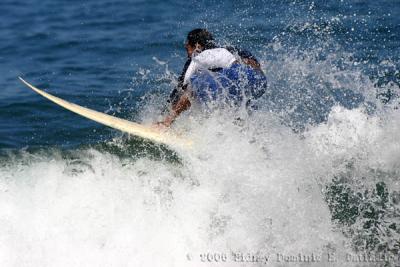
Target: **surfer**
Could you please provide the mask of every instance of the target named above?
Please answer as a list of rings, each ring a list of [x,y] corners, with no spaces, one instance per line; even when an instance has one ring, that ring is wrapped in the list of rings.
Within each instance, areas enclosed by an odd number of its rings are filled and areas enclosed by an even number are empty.
[[[171,94],[169,100],[171,106],[170,113],[159,125],[170,126],[179,114],[188,109],[194,101],[205,103],[212,101],[227,100],[230,104],[239,105],[245,102],[247,108],[252,106],[252,100],[256,99],[262,96],[266,89],[266,77],[262,71],[258,61],[249,51],[237,49],[233,47],[219,47],[217,46],[211,33],[204,29],[194,29],[188,34],[185,46],[188,58],[185,64],[182,72],[178,80],[178,84]]]

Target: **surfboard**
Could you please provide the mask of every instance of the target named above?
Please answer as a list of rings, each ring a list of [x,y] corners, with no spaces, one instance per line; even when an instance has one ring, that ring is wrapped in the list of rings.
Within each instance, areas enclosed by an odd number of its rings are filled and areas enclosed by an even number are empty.
[[[170,146],[177,146],[192,147],[192,141],[176,134],[172,132],[172,130],[163,131],[147,126],[141,124],[116,117],[100,112],[69,102],[45,92],[35,87],[20,77],[19,78],[26,86],[47,99],[68,110],[91,120],[126,133],[146,139],[158,143],[164,144]]]

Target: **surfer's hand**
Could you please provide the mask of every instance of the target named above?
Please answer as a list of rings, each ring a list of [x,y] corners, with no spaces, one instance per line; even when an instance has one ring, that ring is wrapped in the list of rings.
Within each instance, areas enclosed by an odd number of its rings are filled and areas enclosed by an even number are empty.
[[[173,119],[168,116],[164,121],[154,123],[153,126],[155,128],[159,130],[166,130],[166,128],[169,128],[173,121]]]
[[[165,117],[165,118],[162,122],[158,122],[153,125],[156,129],[161,130],[166,130],[166,128],[169,128],[174,121],[179,115],[182,112],[190,107],[191,105],[188,94],[184,94],[179,100],[177,104],[173,106],[171,111],[169,115]]]
[[[153,128],[157,130],[165,130],[167,128],[164,124],[163,122],[157,122],[152,125],[150,126]]]
[[[155,127],[160,130],[162,129],[169,128],[174,121],[178,115],[178,114],[180,114],[173,110],[168,116],[166,116],[164,120],[160,122],[155,123]]]

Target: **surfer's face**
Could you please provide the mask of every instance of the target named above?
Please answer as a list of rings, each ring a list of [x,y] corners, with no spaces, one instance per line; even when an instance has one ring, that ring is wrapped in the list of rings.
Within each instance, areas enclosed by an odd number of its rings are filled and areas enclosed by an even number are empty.
[[[185,44],[185,48],[187,52],[188,57],[192,57],[193,53],[195,52],[199,53],[203,50],[202,46],[197,43],[196,44],[195,46],[190,45],[187,41]]]
[[[191,57],[193,53],[193,52],[195,49],[195,47],[191,45],[187,42],[185,44],[185,48],[187,52],[188,57]]]

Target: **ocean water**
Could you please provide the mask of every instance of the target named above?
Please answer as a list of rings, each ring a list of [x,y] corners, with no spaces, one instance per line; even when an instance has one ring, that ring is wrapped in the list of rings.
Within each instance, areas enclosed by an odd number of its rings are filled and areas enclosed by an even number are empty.
[[[400,0],[286,1],[134,1],[102,0],[96,1],[2,0],[0,4],[0,260],[0,266],[392,266],[400,264],[400,114],[399,110],[400,76]],[[183,46],[187,32],[196,27],[209,28],[221,45],[232,45],[250,50],[260,61],[269,81],[268,91],[260,101],[260,108],[250,116],[227,109],[205,112],[197,108],[184,113],[173,126],[195,141],[194,149],[160,146],[135,137],[130,137],[64,110],[32,92],[19,82],[18,76],[45,90],[66,100],[123,118],[148,123],[161,119],[169,93],[175,84],[186,58]]]

